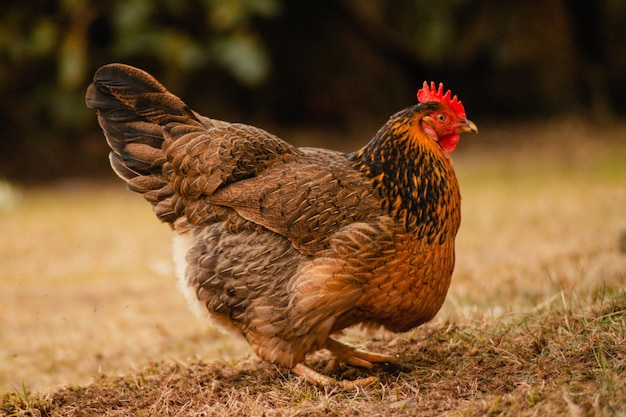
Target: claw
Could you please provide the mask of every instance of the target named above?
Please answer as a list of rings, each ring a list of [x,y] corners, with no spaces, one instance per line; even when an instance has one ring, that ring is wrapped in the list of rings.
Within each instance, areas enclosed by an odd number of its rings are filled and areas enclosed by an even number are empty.
[[[351,347],[331,338],[328,338],[325,347],[335,356],[334,363],[340,362],[349,364],[349,365],[371,369],[374,363],[395,363],[395,359],[393,356],[365,351]]]
[[[335,369],[340,363],[345,363],[354,366],[370,369],[373,367],[373,363],[396,363],[394,357],[390,355],[380,354],[357,349],[342,343],[332,338],[328,338],[325,347],[333,354],[334,358],[329,361],[326,367],[327,370]],[[338,386],[346,388],[363,387],[378,381],[378,377],[372,376],[351,381],[343,380],[337,380],[322,374],[312,369],[301,363],[299,363],[291,369],[295,374],[302,377],[312,384],[319,386]]]

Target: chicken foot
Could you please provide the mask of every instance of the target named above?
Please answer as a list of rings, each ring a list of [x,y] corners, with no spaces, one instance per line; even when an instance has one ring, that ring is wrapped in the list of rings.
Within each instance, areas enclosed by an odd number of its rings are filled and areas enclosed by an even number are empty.
[[[330,337],[327,340],[325,347],[333,354],[334,359],[329,362],[329,368],[334,368],[340,363],[346,363],[350,365],[364,368],[371,369],[374,363],[395,363],[394,357],[390,355],[381,354],[358,349],[342,343]]]
[[[337,380],[331,377],[322,374],[310,368],[302,363],[299,363],[292,368],[292,371],[297,375],[302,377],[312,384],[319,386],[339,386],[345,388],[349,388],[364,387],[379,380],[374,376],[348,381],[350,380]]]
[[[325,347],[332,353],[334,357],[329,363],[327,368],[331,369],[336,367],[340,363],[346,363],[350,365],[370,369],[373,367],[373,363],[395,363],[394,356],[375,353],[357,349],[342,343],[332,338],[328,338]],[[295,374],[304,378],[314,385],[323,386],[337,385],[346,388],[363,387],[377,381],[378,377],[372,376],[351,381],[341,380],[336,380],[320,373],[299,362],[292,370]]]

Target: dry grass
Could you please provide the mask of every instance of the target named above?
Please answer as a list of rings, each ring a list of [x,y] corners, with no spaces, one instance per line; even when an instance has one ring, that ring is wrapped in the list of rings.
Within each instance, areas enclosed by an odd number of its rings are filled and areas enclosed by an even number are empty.
[[[148,358],[174,358],[183,360],[196,354],[206,357],[228,357],[248,352],[247,347],[236,343],[193,318],[175,287],[170,259],[170,231],[155,221],[148,205],[125,190],[123,185],[79,184],[68,183],[54,188],[24,190],[20,206],[0,217],[0,227],[4,237],[0,243],[1,283],[0,303],[3,307],[0,316],[0,391],[6,391],[22,385],[37,391],[68,383],[89,383],[102,374],[128,371],[145,363]],[[212,343],[198,343],[207,340]]]
[[[374,416],[451,415],[474,416],[493,415],[587,415],[610,416],[626,412],[626,382],[623,377],[626,367],[626,291],[615,294],[606,294],[591,306],[565,307],[559,301],[531,314],[510,316],[498,322],[471,321],[461,324],[443,323],[427,325],[410,334],[395,340],[375,340],[368,343],[368,348],[398,352],[401,367],[374,369],[381,382],[361,389],[316,388],[259,360],[243,361],[230,366],[220,362],[205,362],[197,360],[187,364],[155,362],[125,377],[102,377],[95,383],[84,387],[70,386],[50,394],[33,396],[23,392],[6,394],[1,410],[14,415],[73,416],[105,415],[110,416],[213,416],[236,415],[261,416],[284,415],[294,416],[363,415]],[[365,372],[342,367],[335,376],[350,378],[364,376]],[[322,363],[316,359],[312,362],[319,367]]]
[[[314,388],[289,373],[254,359],[247,346],[204,325],[192,316],[175,288],[169,254],[169,230],[155,221],[147,204],[120,185],[68,184],[53,188],[24,190],[20,204],[0,214],[1,241],[0,392],[7,392],[0,404],[0,414],[66,416],[111,415],[291,415],[295,416],[340,415],[618,415],[626,412],[626,255],[619,250],[619,239],[626,229],[626,125],[602,128],[569,121],[550,124],[494,126],[463,142],[454,157],[464,197],[462,229],[458,238],[458,263],[448,300],[434,322],[405,335],[382,334],[372,338],[350,331],[350,342],[399,355],[400,368],[375,368],[381,383],[357,390]],[[342,367],[335,376],[351,378],[369,373]],[[325,355],[317,354],[309,361],[321,369]]]

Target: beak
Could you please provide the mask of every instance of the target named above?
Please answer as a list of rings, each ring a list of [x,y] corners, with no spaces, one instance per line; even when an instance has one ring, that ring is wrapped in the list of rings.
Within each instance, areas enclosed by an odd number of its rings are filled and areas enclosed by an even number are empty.
[[[478,129],[477,126],[470,120],[466,119],[461,121],[461,123],[458,128],[459,132],[470,133],[468,132],[478,133]]]

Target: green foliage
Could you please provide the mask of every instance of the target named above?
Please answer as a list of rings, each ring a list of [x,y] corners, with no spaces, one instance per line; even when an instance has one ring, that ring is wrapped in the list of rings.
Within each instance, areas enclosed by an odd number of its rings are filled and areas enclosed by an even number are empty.
[[[212,67],[244,86],[254,87],[266,80],[271,70],[270,61],[265,43],[256,27],[260,21],[277,17],[281,11],[280,0],[239,0],[235,1],[213,0],[113,0],[105,3],[92,0],[67,0],[43,5],[38,2],[23,2],[15,4],[0,13],[0,92],[0,149],[2,154],[19,154],[26,157],[16,167],[22,170],[56,170],[52,161],[56,148],[69,146],[94,127],[93,112],[84,106],[84,91],[95,69],[108,62],[146,63],[153,68],[163,67],[167,79],[187,80],[192,73],[205,71]],[[0,157],[0,176],[12,171],[11,160],[6,163]]]
[[[235,1],[213,0],[204,0],[198,18],[192,1],[172,1],[156,2],[141,0],[117,2],[112,11],[112,23],[119,40],[112,47],[115,56],[130,58],[140,55],[148,55],[167,64],[176,67],[179,71],[188,72],[212,65],[219,66],[236,78],[239,82],[251,86],[257,85],[266,79],[270,70],[269,58],[263,41],[254,27],[254,21],[256,17],[269,18],[275,17],[280,11],[279,3],[275,0],[241,0]],[[169,19],[174,19],[177,23],[172,25]]]
[[[476,111],[482,107],[488,113],[519,115],[520,111],[540,114],[592,108],[594,115],[607,118],[625,91],[626,60],[611,59],[625,54],[625,2],[605,0],[596,3],[549,0],[538,5],[525,2],[488,2],[483,0],[419,1],[345,0],[334,2],[267,0],[64,0],[55,2],[36,0],[24,2],[4,2],[0,7],[0,176],[20,177],[26,174],[38,178],[74,165],[73,160],[59,158],[61,148],[84,153],[85,135],[97,132],[92,111],[85,107],[83,96],[94,70],[106,63],[123,62],[147,69],[192,105],[199,102],[208,107],[194,109],[220,117],[230,115],[239,120],[260,115],[269,122],[331,124],[339,128],[361,125],[362,120],[382,120],[392,112],[409,104],[410,93],[425,79],[442,80]]]

